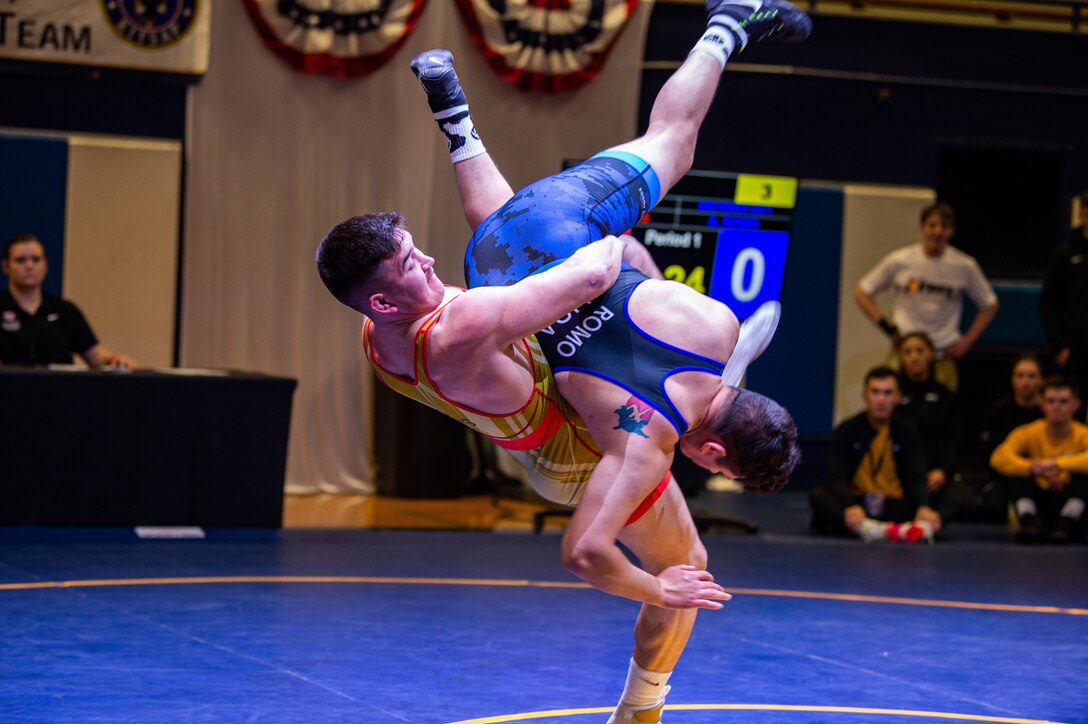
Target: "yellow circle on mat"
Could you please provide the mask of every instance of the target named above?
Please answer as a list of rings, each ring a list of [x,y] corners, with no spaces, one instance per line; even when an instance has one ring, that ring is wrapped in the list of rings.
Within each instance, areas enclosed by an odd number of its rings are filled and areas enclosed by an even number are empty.
[[[937,719],[949,721],[993,722],[1008,724],[1061,724],[1053,721],[1020,718],[962,714],[943,712],[850,707],[749,704],[681,704],[664,706],[664,711],[755,711],[810,712],[902,716]],[[611,713],[615,707],[600,707],[598,708],[568,709],[522,713],[457,721],[449,724],[498,724],[504,722],[514,722],[545,718],[589,714],[604,714]]]

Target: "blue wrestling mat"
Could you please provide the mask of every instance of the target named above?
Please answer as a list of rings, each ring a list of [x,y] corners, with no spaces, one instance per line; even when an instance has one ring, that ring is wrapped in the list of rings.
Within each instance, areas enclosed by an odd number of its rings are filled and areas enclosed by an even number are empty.
[[[637,605],[587,588],[560,568],[557,537],[476,533],[293,530],[266,534],[211,534],[205,540],[139,540],[129,534],[7,535],[0,542],[0,609],[5,645],[0,721],[221,722],[544,722],[574,724],[605,721],[623,686]],[[712,571],[735,597],[722,611],[702,613],[675,676],[664,719],[668,724],[753,723],[905,724],[913,722],[1088,722],[1088,549],[964,542],[930,547],[878,546],[809,536],[707,536]]]

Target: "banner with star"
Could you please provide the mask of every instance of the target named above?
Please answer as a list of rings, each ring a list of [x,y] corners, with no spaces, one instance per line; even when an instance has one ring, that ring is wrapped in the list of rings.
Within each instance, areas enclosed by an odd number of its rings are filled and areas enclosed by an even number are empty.
[[[279,57],[299,72],[348,77],[367,75],[383,65],[399,50],[416,26],[426,0],[296,0],[244,0],[248,12],[265,44]]]
[[[455,0],[472,39],[495,71],[505,80],[524,90],[540,90],[548,92],[572,91],[597,78],[609,53],[637,7],[639,0]]]

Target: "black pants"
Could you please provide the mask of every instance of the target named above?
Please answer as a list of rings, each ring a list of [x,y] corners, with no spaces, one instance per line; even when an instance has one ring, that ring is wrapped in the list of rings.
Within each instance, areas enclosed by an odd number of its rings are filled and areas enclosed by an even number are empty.
[[[943,487],[930,495],[930,505],[941,517],[942,525],[946,525],[953,520],[978,520],[981,516],[981,504],[978,498],[967,483],[957,476],[949,477]]]
[[[844,513],[846,506],[824,486],[816,486],[810,490],[810,504],[813,514],[811,526],[816,530],[841,535],[854,535],[844,525]],[[906,522],[914,519],[916,508],[905,500],[885,498],[883,511],[879,515],[866,514],[878,520],[893,522]],[[854,496],[848,505],[864,505],[865,501],[863,496]]]
[[[1088,503],[1088,476],[1074,474],[1069,485],[1061,491],[1053,491],[1039,487],[1032,477],[1014,477],[1006,478],[1009,489],[1010,497],[1013,503],[1022,498],[1029,498],[1034,501],[1039,519],[1046,525],[1052,525],[1057,519],[1065,503],[1071,498],[1078,498]],[[1082,523],[1085,516],[1081,515]]]

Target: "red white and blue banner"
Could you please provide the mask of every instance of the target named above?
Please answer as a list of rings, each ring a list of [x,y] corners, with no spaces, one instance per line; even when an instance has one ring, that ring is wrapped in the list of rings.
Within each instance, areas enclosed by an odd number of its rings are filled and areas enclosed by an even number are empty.
[[[50,0],[3,0],[0,4],[0,58],[18,60],[133,69],[186,74],[205,74],[208,66],[212,0]]]
[[[301,72],[346,77],[366,75],[381,67],[399,50],[416,26],[426,0],[244,0],[245,5],[263,40],[269,48],[292,67]]]
[[[484,54],[489,64],[502,78],[524,90],[541,90],[549,92],[572,91],[597,78],[609,53],[637,7],[639,0],[455,0],[473,41]]]

